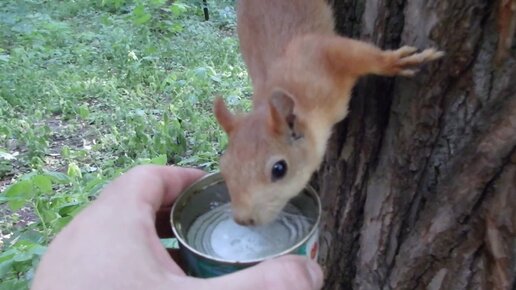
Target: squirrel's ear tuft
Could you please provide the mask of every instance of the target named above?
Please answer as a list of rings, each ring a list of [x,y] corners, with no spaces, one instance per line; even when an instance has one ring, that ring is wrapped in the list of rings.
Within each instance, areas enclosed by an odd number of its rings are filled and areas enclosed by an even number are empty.
[[[269,101],[269,107],[270,111],[269,120],[269,128],[273,133],[278,134],[289,134],[295,139],[302,137],[302,133],[300,129],[299,121],[297,117],[294,112],[295,102],[292,96],[288,93],[280,89],[276,89],[273,93]]]
[[[217,97],[214,102],[214,110],[215,116],[218,122],[224,131],[229,135],[231,131],[232,131],[234,127],[235,121],[234,115],[228,110],[222,98],[218,97]]]

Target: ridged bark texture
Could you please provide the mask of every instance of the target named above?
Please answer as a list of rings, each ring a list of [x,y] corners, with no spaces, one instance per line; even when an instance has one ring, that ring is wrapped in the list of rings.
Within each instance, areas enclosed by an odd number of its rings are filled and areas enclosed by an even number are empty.
[[[332,0],[339,33],[371,42],[385,49],[408,45],[420,48],[435,47],[445,51],[446,58],[423,67],[417,77],[409,78],[366,77],[356,86],[347,119],[336,126],[322,167],[315,175],[312,182],[321,194],[324,208],[320,258],[326,273],[325,289],[516,289],[516,52],[511,36],[511,26],[516,17],[516,0]]]

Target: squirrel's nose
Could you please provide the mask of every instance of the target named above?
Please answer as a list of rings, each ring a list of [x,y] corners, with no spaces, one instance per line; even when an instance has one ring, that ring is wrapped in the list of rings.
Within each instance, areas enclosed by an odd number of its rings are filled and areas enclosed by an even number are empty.
[[[232,207],[231,209],[234,221],[238,224],[244,226],[252,226],[257,224],[256,216],[253,213],[252,207],[247,203],[243,203],[241,202],[239,203],[233,202]]]
[[[234,219],[237,224],[244,226],[254,226],[255,224],[255,220],[252,218],[243,218],[235,217]]]

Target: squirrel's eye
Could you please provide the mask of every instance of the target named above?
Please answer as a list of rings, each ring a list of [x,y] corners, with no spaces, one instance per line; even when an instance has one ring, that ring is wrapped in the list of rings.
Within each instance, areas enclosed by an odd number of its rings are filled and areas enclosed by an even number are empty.
[[[271,177],[273,182],[278,180],[282,178],[286,175],[287,171],[287,165],[285,161],[284,160],[280,160],[273,165],[271,173]]]

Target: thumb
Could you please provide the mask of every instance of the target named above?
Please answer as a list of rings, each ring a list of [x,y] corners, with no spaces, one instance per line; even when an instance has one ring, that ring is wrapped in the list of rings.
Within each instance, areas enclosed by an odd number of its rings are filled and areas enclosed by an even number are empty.
[[[317,290],[322,288],[323,282],[323,275],[321,267],[316,263],[302,256],[298,256],[290,255],[271,260],[266,261],[252,267],[230,274],[216,278],[205,280],[207,288],[213,290],[217,289],[234,290],[246,289],[247,290],[261,290],[265,289],[284,290],[296,289],[303,290]]]

